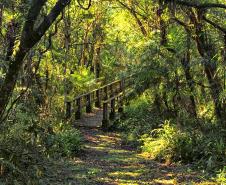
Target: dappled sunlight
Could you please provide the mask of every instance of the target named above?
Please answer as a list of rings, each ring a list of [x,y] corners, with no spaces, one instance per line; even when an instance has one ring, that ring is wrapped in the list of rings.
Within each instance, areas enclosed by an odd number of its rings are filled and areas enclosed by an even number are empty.
[[[165,180],[159,179],[157,179],[153,181],[154,183],[164,185],[174,185],[179,184],[176,182],[178,181],[174,179],[172,180],[167,180],[163,179]]]
[[[191,182],[195,182],[199,183],[203,180],[197,177],[199,175],[191,171],[188,167],[180,165],[173,164],[169,165],[156,162],[151,159],[150,156],[145,153],[138,153],[134,151],[128,150],[121,146],[121,142],[120,135],[116,134],[106,133],[106,134],[101,131],[89,132],[91,131],[82,130],[83,134],[92,133],[89,141],[88,139],[85,146],[84,153],[80,158],[76,158],[71,161],[71,166],[73,174],[71,178],[75,181],[85,185],[88,184],[101,184],[112,185],[116,184],[123,185],[130,185],[140,184],[138,185],[153,184],[171,185]],[[92,142],[94,137],[98,142]]]
[[[126,178],[131,179],[136,178],[140,176],[140,173],[136,172],[126,172],[116,171],[118,172],[113,172],[108,174],[108,176],[111,176],[119,178],[121,177],[122,179],[122,176],[125,180],[125,178],[128,179]]]

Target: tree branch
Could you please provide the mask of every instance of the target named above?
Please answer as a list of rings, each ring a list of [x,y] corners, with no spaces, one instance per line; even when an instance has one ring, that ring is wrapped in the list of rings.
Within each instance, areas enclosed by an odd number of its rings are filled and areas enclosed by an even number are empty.
[[[173,20],[178,24],[182,26],[183,26],[187,33],[191,33],[191,31],[188,25],[177,18],[175,17],[171,19]]]
[[[69,4],[71,0],[58,0],[57,2],[50,12],[44,19],[37,29],[35,31],[36,36],[38,36],[38,38],[42,37],[44,34],[56,19],[63,9]]]
[[[28,12],[28,13],[24,27],[24,32],[26,31],[27,33],[32,32],[33,32],[35,22],[36,22],[38,15],[39,15],[42,8],[47,1],[48,0],[33,0],[31,4],[31,6]]]
[[[224,28],[220,26],[214,22],[208,19],[204,16],[203,15],[203,20],[204,20],[211,25],[225,34],[226,34],[226,28]]]
[[[195,8],[202,9],[217,8],[221,8],[226,9],[226,4],[214,3],[202,3],[204,4],[200,3],[187,1],[181,0],[169,0],[166,2],[175,2],[177,4],[189,7],[193,7]]]
[[[137,13],[134,9],[130,7],[126,4],[118,0],[116,1],[118,2],[124,7],[132,14],[136,21],[139,26],[139,27],[141,31],[144,36],[147,36],[147,32],[144,26],[143,25],[143,24],[139,18],[138,19]]]
[[[8,71],[5,78],[3,83],[0,88],[0,117],[1,119],[5,111],[7,105],[12,95],[18,76],[22,66],[24,62],[24,59],[27,54],[32,47],[39,42],[39,41],[65,7],[69,4],[71,0],[58,0],[55,5],[51,10],[50,12],[41,23],[36,30],[35,28],[34,30],[34,25],[38,16],[40,13],[40,11],[44,5],[47,0],[33,0],[33,2],[28,12],[28,13],[25,24],[23,29],[19,47],[15,55],[14,60],[10,61]]]
[[[77,0],[78,3],[80,7],[81,8],[85,10],[88,10],[90,7],[92,3],[92,2],[93,1],[89,0],[88,6],[86,7],[85,7],[81,4],[80,0]]]

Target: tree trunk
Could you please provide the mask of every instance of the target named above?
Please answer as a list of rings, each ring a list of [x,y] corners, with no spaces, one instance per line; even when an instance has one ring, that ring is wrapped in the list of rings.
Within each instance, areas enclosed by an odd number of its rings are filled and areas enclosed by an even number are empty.
[[[206,74],[210,87],[211,95],[214,103],[215,109],[215,114],[220,120],[222,116],[221,117],[222,109],[220,99],[220,95],[222,91],[222,88],[220,80],[217,75],[216,73],[217,69],[216,62],[212,61],[216,53],[212,44],[211,41],[207,41],[207,40],[202,22],[203,12],[200,10],[198,10],[197,15],[197,17],[191,9],[190,14],[190,19],[192,23],[193,23],[195,27],[196,39],[197,47],[200,54],[203,58],[204,62],[203,62],[205,74]]]
[[[190,72],[190,59],[188,55],[189,55],[187,52],[187,56],[184,57],[181,61],[182,66],[184,71],[187,83],[190,89],[190,94],[191,92],[190,98],[192,109],[193,110],[190,110],[192,115],[196,117],[197,117],[196,108],[196,106],[194,94],[194,86],[193,79]]]
[[[3,9],[4,7],[2,3],[0,3],[0,35],[2,33],[2,29],[3,17]]]
[[[190,94],[191,92],[190,99],[192,108],[191,113],[193,116],[197,117],[196,108],[196,106],[194,94],[194,85],[192,76],[190,72],[190,51],[189,53],[190,47],[190,37],[191,37],[189,33],[187,36],[187,52],[183,59],[181,61],[182,66],[184,71],[186,80],[188,85],[190,89]]]
[[[8,24],[6,37],[8,46],[7,48],[7,52],[5,57],[5,61],[9,61],[11,56],[12,56],[15,43],[16,37],[17,24],[16,24],[14,20],[11,20]]]
[[[164,21],[162,16],[164,9],[163,2],[160,0],[159,3],[159,7],[157,11],[157,16],[159,20],[160,37],[161,38],[160,43],[160,45],[165,46],[166,46],[167,42],[167,36],[166,25],[165,21]]]
[[[0,118],[2,117],[6,107],[8,103],[11,96],[12,96],[13,90],[15,86],[19,72],[23,63],[23,60],[28,51],[24,48],[20,48],[19,53],[18,51],[13,62],[11,59],[9,66],[8,73],[7,71],[6,77],[4,81],[0,90],[0,95],[1,93],[0,100]]]
[[[53,23],[61,12],[70,2],[70,0],[58,0],[54,7],[52,8],[50,12],[35,30],[34,26],[36,21],[39,15],[42,8],[45,4],[47,0],[33,0],[30,8],[27,15],[25,23],[23,27],[22,35],[20,40],[20,44],[18,50],[13,58],[15,58],[10,60],[8,71],[7,70],[6,76],[2,85],[0,89],[0,120],[2,118],[8,103],[12,95],[18,76],[23,64],[24,59],[26,55],[29,51],[35,44],[39,42],[42,37]]]

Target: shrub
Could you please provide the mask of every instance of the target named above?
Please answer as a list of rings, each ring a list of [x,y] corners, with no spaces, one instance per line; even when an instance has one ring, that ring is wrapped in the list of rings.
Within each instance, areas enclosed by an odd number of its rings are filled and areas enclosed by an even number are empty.
[[[171,124],[170,121],[165,121],[164,125],[161,128],[153,130],[150,135],[143,135],[141,139],[143,143],[142,150],[151,154],[153,158],[170,161],[180,161],[186,163],[195,162],[203,167],[210,169],[220,166],[225,163],[226,155],[226,146],[224,142],[224,138],[222,134],[214,132],[208,134],[204,134],[200,131],[187,128],[186,130],[177,129],[176,125]]]
[[[224,168],[218,172],[216,179],[216,180],[218,183],[224,185],[222,184],[226,184],[226,166],[224,166]]]
[[[75,129],[69,129],[71,130],[67,130],[57,133],[54,137],[54,151],[59,153],[64,156],[72,156],[79,153],[80,150],[81,152],[82,146],[82,139],[79,131]]]

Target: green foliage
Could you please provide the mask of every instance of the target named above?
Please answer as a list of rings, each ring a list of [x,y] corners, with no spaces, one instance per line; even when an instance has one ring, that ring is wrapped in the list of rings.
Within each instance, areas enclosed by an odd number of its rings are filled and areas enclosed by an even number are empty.
[[[93,73],[91,73],[89,67],[88,69],[86,68],[80,67],[76,72],[75,70],[74,74],[71,74],[67,77],[69,78],[69,82],[72,82],[71,87],[69,86],[67,87],[69,90],[74,89],[73,93],[76,94],[80,93],[84,93],[91,90],[92,89],[94,89],[99,84],[96,84],[95,77]]]
[[[226,166],[224,166],[224,168],[218,172],[216,179],[218,183],[223,184],[225,184],[226,182]]]
[[[121,120],[118,126],[123,132],[124,143],[142,149],[140,150],[155,159],[162,161],[172,162],[193,163],[197,168],[206,169],[210,171],[214,169],[219,169],[226,161],[226,149],[225,140],[226,136],[223,128],[219,127],[217,123],[213,121],[197,119],[192,118],[187,112],[182,109],[178,111],[179,117],[176,117],[172,114],[165,115],[158,111],[159,108],[154,106],[155,104],[155,92],[151,90],[148,90],[140,97],[132,101],[125,111],[125,118]],[[163,111],[164,113],[164,107],[162,107]]]
[[[40,176],[36,174],[37,170],[44,171],[43,167],[35,164],[43,161],[44,160],[43,156],[40,151],[41,151],[41,147],[33,143],[32,140],[33,137],[31,133],[29,133],[25,127],[21,127],[21,124],[17,124],[10,130],[5,132],[3,136],[3,133],[0,138],[0,166],[1,170],[0,181],[1,183],[1,179],[8,184],[25,184],[37,181]]]
[[[74,156],[80,152],[82,148],[82,141],[81,136],[79,131],[75,129],[71,129],[69,130],[65,130],[58,133],[54,136],[53,137],[53,146],[51,150],[55,153],[61,154],[62,156],[66,156],[70,157]]]
[[[126,107],[124,118],[117,124],[117,129],[118,129],[124,132],[123,136],[124,140],[124,142],[132,146],[137,146],[140,144],[139,140],[141,135],[145,133],[149,130],[151,130],[157,127],[160,121],[155,112],[153,112],[150,108],[150,104],[151,100],[149,94],[148,96],[149,91],[148,91],[143,95],[137,99],[133,100],[130,105]]]
[[[225,162],[226,154],[226,146],[224,142],[223,142],[225,138],[216,131],[211,133],[206,134],[192,128],[188,128],[184,130],[180,129],[169,121],[165,121],[162,127],[157,129],[153,130],[150,135],[143,135],[142,139],[143,143],[142,150],[145,152],[149,152],[154,158],[169,161],[180,161],[186,163],[196,162],[198,165],[209,169],[215,168],[221,166]]]
[[[40,108],[34,102],[34,98],[29,91],[26,95],[27,101],[21,100],[13,114],[10,115],[9,119],[6,123],[7,127],[3,128],[5,130],[0,134],[0,172],[1,174],[0,181],[6,182],[6,184],[39,184],[39,179],[42,178],[47,171],[44,162],[49,163],[50,159],[63,156],[72,157],[80,151],[82,147],[82,141],[81,136],[78,130],[71,128],[68,122],[62,120],[61,109],[63,101],[59,100],[59,95],[54,96],[53,100],[54,104],[54,107],[50,113],[46,107]]]

